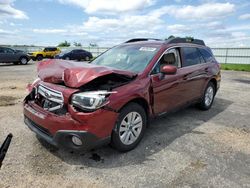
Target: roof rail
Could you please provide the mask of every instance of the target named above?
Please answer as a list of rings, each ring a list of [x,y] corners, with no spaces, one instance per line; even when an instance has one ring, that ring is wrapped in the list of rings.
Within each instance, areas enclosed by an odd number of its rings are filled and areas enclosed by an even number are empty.
[[[166,41],[168,44],[175,43],[188,43],[201,45],[205,46],[205,44],[203,40],[191,38],[181,38],[177,37],[175,38],[171,38],[166,40]]]
[[[150,40],[155,41],[161,41],[161,39],[147,38],[133,38],[135,39],[131,39],[125,42],[126,43],[138,42],[143,41],[152,41]]]

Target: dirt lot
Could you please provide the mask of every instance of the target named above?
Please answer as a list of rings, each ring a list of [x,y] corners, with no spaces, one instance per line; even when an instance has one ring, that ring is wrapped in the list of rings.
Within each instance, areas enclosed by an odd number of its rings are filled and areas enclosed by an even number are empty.
[[[192,107],[153,121],[140,145],[133,151],[126,153],[119,153],[108,146],[83,154],[76,154],[54,149],[43,143],[39,142],[34,134],[27,128],[23,122],[22,107],[21,102],[26,93],[25,85],[35,79],[36,71],[34,63],[24,66],[0,65],[0,143],[10,131],[14,136],[13,141],[0,172],[0,187],[128,187],[250,187],[250,73],[227,71],[222,72],[222,79],[221,88],[215,100],[214,105],[211,110],[204,112]]]

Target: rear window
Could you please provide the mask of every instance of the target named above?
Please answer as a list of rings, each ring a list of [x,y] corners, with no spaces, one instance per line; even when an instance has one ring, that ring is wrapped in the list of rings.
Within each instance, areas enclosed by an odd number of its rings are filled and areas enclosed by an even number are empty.
[[[56,51],[58,49],[56,48],[45,48],[45,51]]]
[[[206,50],[204,49],[199,49],[199,50],[206,62],[212,62],[213,60],[214,59],[212,54]]]
[[[184,60],[182,66],[183,67],[191,66],[193,65],[200,64],[201,62],[201,58],[202,58],[198,50],[196,49],[198,48],[188,47],[182,47],[184,48],[180,48],[182,49],[182,53]]]

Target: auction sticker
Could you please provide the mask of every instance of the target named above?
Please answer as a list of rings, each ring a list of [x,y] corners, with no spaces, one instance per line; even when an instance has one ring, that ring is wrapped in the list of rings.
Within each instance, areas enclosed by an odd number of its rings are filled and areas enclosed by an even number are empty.
[[[156,50],[156,48],[150,47],[142,47],[138,50],[143,51],[151,51],[152,52]]]

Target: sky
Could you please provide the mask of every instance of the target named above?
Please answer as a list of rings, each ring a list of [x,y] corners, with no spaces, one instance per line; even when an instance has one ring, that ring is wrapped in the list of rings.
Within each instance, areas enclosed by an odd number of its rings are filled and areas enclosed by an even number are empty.
[[[15,45],[33,45],[48,46],[57,45],[65,40],[80,43],[84,46],[88,46],[91,43],[95,43],[101,46],[109,47],[123,42],[132,38],[157,38],[164,39],[171,35],[183,37],[190,36],[204,40],[206,44],[212,47],[250,47],[250,0],[229,0],[225,1],[221,0],[145,0],[0,0],[0,44]]]

